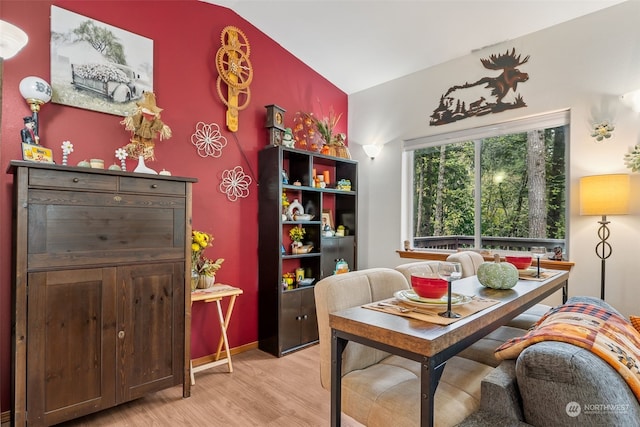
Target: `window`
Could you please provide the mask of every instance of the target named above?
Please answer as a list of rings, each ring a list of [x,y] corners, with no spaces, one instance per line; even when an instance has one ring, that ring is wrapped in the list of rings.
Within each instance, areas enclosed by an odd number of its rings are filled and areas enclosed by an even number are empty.
[[[409,221],[414,248],[447,249],[451,250],[468,248],[487,249],[498,251],[527,251],[533,246],[546,246],[549,252],[560,246],[564,252],[566,238],[568,149],[568,111],[533,118],[459,132],[405,141],[405,165],[411,196],[406,197],[407,211],[411,213]]]

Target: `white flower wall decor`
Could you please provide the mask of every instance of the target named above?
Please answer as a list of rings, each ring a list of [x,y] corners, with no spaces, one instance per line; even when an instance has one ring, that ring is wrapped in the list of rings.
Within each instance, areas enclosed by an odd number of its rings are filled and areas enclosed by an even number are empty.
[[[227,144],[227,140],[221,133],[219,125],[214,123],[210,124],[206,124],[203,122],[198,122],[196,125],[196,131],[191,137],[191,142],[197,149],[198,155],[204,158],[210,156],[210,157],[219,158],[222,154],[222,150]]]
[[[222,179],[219,187],[221,192],[226,194],[228,199],[233,202],[237,201],[240,198],[245,198],[249,196],[249,187],[252,182],[251,177],[245,174],[241,166],[237,166],[232,169],[226,170],[222,173]]]

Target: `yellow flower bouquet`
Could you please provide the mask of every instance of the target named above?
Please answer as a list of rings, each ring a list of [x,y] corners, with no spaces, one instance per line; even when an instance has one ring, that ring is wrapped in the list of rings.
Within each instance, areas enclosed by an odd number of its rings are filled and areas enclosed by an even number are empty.
[[[301,227],[294,227],[289,231],[289,235],[292,240],[297,243],[301,243],[301,242],[304,237],[306,233],[305,229]]]
[[[193,230],[192,235],[191,252],[192,270],[200,275],[214,276],[221,266],[224,261],[224,258],[219,258],[214,261],[204,255],[205,248],[212,246],[214,238],[211,234],[204,232]]]

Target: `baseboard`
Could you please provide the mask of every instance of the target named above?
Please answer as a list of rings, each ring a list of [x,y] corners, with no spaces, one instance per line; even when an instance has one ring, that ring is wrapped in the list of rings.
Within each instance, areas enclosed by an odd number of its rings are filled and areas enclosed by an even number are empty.
[[[251,350],[258,348],[258,341],[250,343],[241,346],[229,349],[232,356],[238,354]],[[209,363],[215,360],[215,354],[211,354],[197,358],[192,360],[193,367],[195,367]],[[227,352],[223,351],[220,357],[225,358]]]

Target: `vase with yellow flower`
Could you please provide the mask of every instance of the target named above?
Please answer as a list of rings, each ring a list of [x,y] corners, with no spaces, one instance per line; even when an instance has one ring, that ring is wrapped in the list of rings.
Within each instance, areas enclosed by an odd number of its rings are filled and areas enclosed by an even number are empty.
[[[289,235],[292,241],[292,245],[291,246],[292,250],[292,254],[298,253],[298,249],[303,246],[302,241],[306,233],[305,229],[299,225],[298,226],[292,227],[289,231]]]
[[[191,290],[198,288],[206,289],[214,285],[216,272],[220,269],[224,259],[220,258],[213,260],[205,256],[204,252],[207,247],[212,246],[214,238],[211,234],[204,232],[193,230],[192,233],[191,256],[192,267],[191,276]]]

